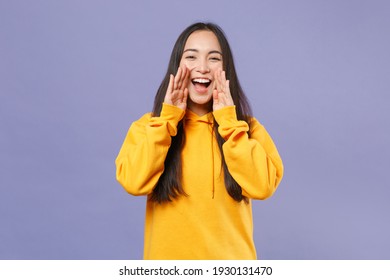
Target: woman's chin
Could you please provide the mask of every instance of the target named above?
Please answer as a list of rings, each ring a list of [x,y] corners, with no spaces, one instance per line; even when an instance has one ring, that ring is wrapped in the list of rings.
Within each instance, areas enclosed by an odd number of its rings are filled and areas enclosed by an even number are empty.
[[[190,101],[199,105],[205,105],[209,103],[212,98],[212,92],[200,93],[192,91],[189,92],[189,97]]]

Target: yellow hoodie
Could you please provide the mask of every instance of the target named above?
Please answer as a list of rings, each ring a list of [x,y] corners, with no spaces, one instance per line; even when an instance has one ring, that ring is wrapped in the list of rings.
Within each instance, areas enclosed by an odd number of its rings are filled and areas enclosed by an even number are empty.
[[[150,195],[164,169],[164,161],[171,142],[171,137],[176,135],[178,122],[184,117],[185,143],[182,152],[182,186],[187,196],[181,196],[173,201],[160,204],[147,200],[144,243],[144,259],[256,259],[256,251],[253,239],[253,229],[251,199],[266,199],[274,193],[283,175],[283,164],[275,145],[263,126],[254,117],[250,123],[251,137],[247,134],[249,127],[246,122],[237,120],[235,106],[231,106],[199,116],[189,110],[185,111],[171,105],[164,104],[159,117],[151,117],[150,112],[131,125],[116,161],[116,177],[127,192],[133,195]],[[213,115],[219,126],[218,132],[226,141],[223,145],[223,151],[229,171],[238,184],[242,187],[242,194],[249,198],[249,203],[235,201],[226,191],[219,149],[213,131]]]

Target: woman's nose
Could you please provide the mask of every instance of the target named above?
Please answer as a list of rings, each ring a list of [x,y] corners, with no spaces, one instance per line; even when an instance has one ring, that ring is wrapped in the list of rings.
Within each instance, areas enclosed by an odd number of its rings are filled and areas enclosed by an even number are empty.
[[[206,61],[201,61],[198,66],[198,72],[203,74],[205,73],[209,73],[210,71],[210,69]]]

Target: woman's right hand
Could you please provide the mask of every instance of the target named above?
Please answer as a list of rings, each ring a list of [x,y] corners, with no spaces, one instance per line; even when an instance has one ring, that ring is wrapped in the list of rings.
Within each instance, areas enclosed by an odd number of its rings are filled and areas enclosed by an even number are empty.
[[[166,94],[164,99],[164,103],[171,105],[177,106],[183,110],[186,110],[187,104],[188,90],[187,86],[190,72],[184,65],[184,68],[179,66],[176,76],[170,75],[169,83]]]

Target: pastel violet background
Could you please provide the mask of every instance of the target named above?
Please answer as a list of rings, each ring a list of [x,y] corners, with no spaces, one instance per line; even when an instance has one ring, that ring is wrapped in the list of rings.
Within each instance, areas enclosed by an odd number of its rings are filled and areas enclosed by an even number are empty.
[[[276,143],[285,163],[285,176],[278,190],[270,200],[253,202],[255,238],[260,259],[390,259],[390,181],[389,177],[390,109],[390,1],[277,1],[74,1],[12,1],[0,0],[0,259],[142,259],[145,198],[129,196],[116,181],[114,161],[130,124],[152,108],[154,95],[165,72],[172,47],[179,33],[190,24],[198,20],[216,22],[225,30],[232,47],[240,80],[253,106],[255,116],[264,124]]]

